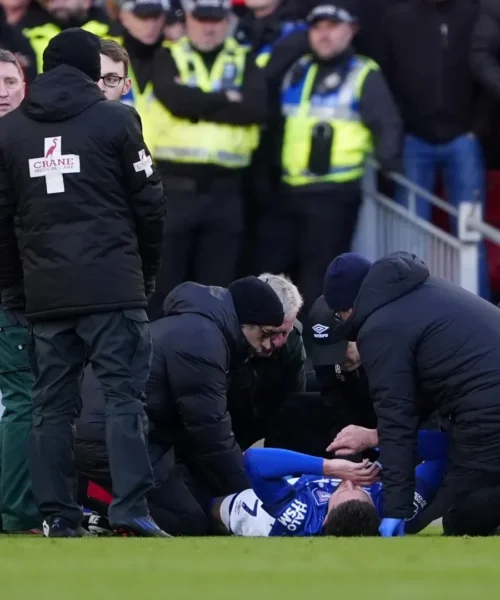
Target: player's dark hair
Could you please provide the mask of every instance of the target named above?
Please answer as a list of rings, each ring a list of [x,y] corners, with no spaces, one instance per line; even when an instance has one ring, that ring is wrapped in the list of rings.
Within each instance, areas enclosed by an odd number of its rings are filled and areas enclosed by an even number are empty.
[[[374,506],[370,503],[359,500],[349,500],[332,509],[328,515],[324,528],[324,534],[328,536],[347,537],[355,537],[378,536],[378,530],[381,520]]]

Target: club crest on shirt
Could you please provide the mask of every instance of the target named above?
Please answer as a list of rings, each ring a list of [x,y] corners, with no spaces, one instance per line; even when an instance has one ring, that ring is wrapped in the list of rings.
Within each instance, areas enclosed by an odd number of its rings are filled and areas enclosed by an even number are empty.
[[[331,493],[325,490],[317,488],[313,490],[312,494],[317,505],[320,506],[328,502],[331,496]]]

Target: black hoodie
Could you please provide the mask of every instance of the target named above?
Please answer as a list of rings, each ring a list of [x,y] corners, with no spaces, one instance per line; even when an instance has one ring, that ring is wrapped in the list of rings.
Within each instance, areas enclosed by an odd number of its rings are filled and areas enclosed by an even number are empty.
[[[362,362],[367,374],[378,420],[379,440],[385,517],[404,518],[412,515],[417,429],[424,402],[425,409],[434,406],[443,420],[450,423],[450,463],[455,466],[477,470],[500,472],[500,311],[494,306],[454,284],[430,275],[426,266],[415,256],[398,251],[374,263],[364,281],[355,302],[353,313],[344,326],[349,339],[357,341]]]
[[[147,412],[150,420],[150,442],[168,452],[173,445],[191,469],[213,495],[224,495],[240,491],[249,487],[244,470],[242,453],[234,437],[226,400],[227,376],[230,367],[249,357],[250,348],[242,333],[230,292],[225,288],[203,286],[193,283],[186,283],[175,288],[165,301],[165,317],[152,323],[153,357],[149,380],[146,389]]]
[[[36,78],[20,108],[0,119],[0,289],[21,283],[24,271],[27,317],[33,321],[54,319],[120,309],[147,307],[144,281],[155,276],[161,254],[164,214],[164,201],[161,181],[155,170],[146,164],[149,153],[143,141],[139,119],[135,110],[119,103],[107,102],[96,84],[80,71],[72,67],[62,65]],[[22,270],[13,225],[15,214],[20,216]]]

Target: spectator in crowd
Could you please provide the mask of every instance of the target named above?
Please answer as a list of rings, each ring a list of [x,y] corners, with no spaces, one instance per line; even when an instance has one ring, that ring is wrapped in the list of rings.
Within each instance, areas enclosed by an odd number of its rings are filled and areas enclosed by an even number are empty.
[[[27,319],[32,322],[31,337],[33,370],[36,378],[33,388],[34,421],[30,441],[30,469],[35,495],[48,537],[73,537],[83,535],[80,525],[83,516],[74,496],[75,471],[73,459],[74,420],[79,411],[81,377],[85,363],[89,360],[105,392],[107,404],[107,437],[113,480],[114,500],[109,514],[116,531],[131,535],[166,536],[148,517],[145,495],[152,487],[152,474],[145,442],[146,419],[141,400],[150,365],[151,344],[146,313],[146,292],[152,288],[160,257],[164,215],[164,201],[161,180],[150,162],[136,113],[118,103],[107,102],[95,83],[101,78],[99,38],[79,28],[66,30],[51,40],[44,54],[44,72],[31,87],[21,109],[1,119],[0,154],[0,286],[7,287],[25,285]],[[13,226],[17,214],[21,225],[22,246],[18,247]]]
[[[8,24],[16,27],[19,29],[29,28],[41,25],[47,22],[48,17],[47,13],[42,6],[37,0],[2,0],[1,4],[5,12]]]
[[[380,64],[395,97],[402,114],[406,133],[404,155],[405,175],[413,182],[430,192],[434,192],[438,173],[442,173],[446,196],[451,204],[457,207],[464,201],[485,201],[485,173],[482,149],[478,137],[481,132],[485,108],[477,92],[469,62],[469,56],[472,34],[477,14],[477,3],[473,0],[410,0],[394,5],[386,14],[381,33]],[[416,201],[416,215],[428,221],[432,218],[432,204],[418,195]],[[480,293],[485,296],[488,292],[486,262],[483,256],[481,263]],[[401,188],[397,195],[397,200],[408,207],[410,198],[408,190]],[[415,245],[414,250],[426,257],[428,250]]]
[[[305,301],[308,310],[321,292],[323,274],[331,257],[349,249],[356,225],[361,199],[361,184],[366,156],[374,149],[385,170],[399,170],[402,128],[397,109],[382,74],[375,63],[353,53],[351,42],[357,30],[357,17],[339,2],[322,4],[313,10],[308,17],[311,53],[304,56],[286,73],[281,88],[281,111],[284,129],[281,144],[281,180],[283,188],[281,197],[260,223],[257,237],[256,260],[258,271],[285,272],[297,269],[296,279]]]
[[[249,487],[244,470],[242,453],[235,439],[227,406],[228,372],[252,356],[269,353],[284,319],[283,307],[277,295],[269,285],[253,276],[232,282],[228,288],[208,287],[190,282],[178,286],[167,298],[165,304],[165,317],[152,324],[153,356],[151,372],[146,389],[147,411],[150,421],[150,452],[155,474],[157,488],[162,484],[168,495],[167,501],[181,505],[190,500],[175,460],[182,460],[193,477],[207,490],[210,497],[236,492]]]
[[[172,0],[171,5],[167,13],[165,25],[163,29],[163,36],[166,41],[174,42],[182,38],[186,34],[185,23],[185,15],[180,0]]]
[[[127,52],[120,44],[113,40],[101,39],[100,44],[101,76],[97,84],[103,92],[107,100],[115,101],[119,101],[130,92],[132,81],[129,76],[129,57]]]
[[[26,352],[28,332],[27,325],[24,315],[24,292],[21,285],[2,289],[2,304],[0,310],[0,388],[5,409],[0,422],[0,529],[8,533],[33,532],[41,529],[41,520],[34,502],[28,468],[27,453],[29,434],[32,422],[32,409],[31,388],[34,380]],[[13,54],[5,50],[0,50],[0,118],[18,107],[24,97],[25,89],[23,73],[19,64]]]
[[[51,39],[62,31],[68,28],[80,27],[100,37],[106,36],[110,32],[106,14],[92,5],[92,0],[47,0],[44,5],[47,12],[45,19],[39,19],[33,23],[27,23],[23,28],[24,35],[29,39],[36,56],[38,73],[42,72],[44,51]]]
[[[132,84],[127,93],[122,96],[121,101],[135,108],[141,117],[144,139],[148,147],[153,153],[155,145],[155,131],[158,124],[151,113],[151,108],[153,100],[153,72],[154,56],[163,42],[163,29],[166,19],[166,12],[169,6],[168,0],[126,0],[121,5],[118,15],[118,21],[110,30],[109,37],[124,47],[129,57],[129,74]]]
[[[271,338],[272,346],[269,352],[262,352],[253,356],[247,361],[230,371],[227,395],[227,404],[236,440],[240,446],[244,450],[259,440],[266,437],[280,425],[282,408],[291,396],[305,391],[306,385],[305,362],[306,358],[302,335],[302,326],[296,319],[303,302],[299,291],[292,281],[281,275],[266,274],[259,275],[259,279],[268,283],[278,296],[283,306],[285,315],[283,325],[275,330],[275,335]]]
[[[0,4],[0,47],[13,53],[23,69],[25,79],[29,83],[35,78],[37,73],[36,66],[36,58],[32,48],[27,38],[16,27],[9,24],[7,20],[4,8]]]
[[[450,438],[447,484],[449,494],[444,504],[444,530],[447,535],[474,535],[491,533],[500,523],[500,513],[497,509],[500,477],[500,313],[496,307],[450,282],[431,276],[426,266],[414,255],[398,251],[373,263],[356,254],[345,254],[336,258],[327,269],[324,284],[324,296],[328,306],[344,320],[341,331],[346,339],[356,341],[368,379],[378,421],[378,438],[384,488],[384,511],[383,536],[401,535],[403,521],[412,515],[414,483],[413,471],[419,418],[422,413],[421,398],[433,403],[447,428]]]
[[[150,319],[161,317],[163,300],[175,286],[189,279],[205,284],[226,285],[235,278],[244,234],[243,203],[241,185],[243,174],[259,141],[259,124],[264,123],[267,115],[266,87],[264,77],[245,48],[227,36],[230,16],[230,0],[192,0],[186,13],[187,37],[159,51],[155,68],[154,94],[159,101],[154,107],[162,105],[157,117],[156,149],[153,153],[167,193],[168,220],[162,266],[157,282],[157,291],[150,305]]]
[[[500,4],[495,0],[480,0],[480,6],[479,15],[474,27],[472,37],[470,61],[471,67],[474,75],[489,93],[498,101],[500,100]]]
[[[257,56],[257,64],[262,67],[266,66],[270,58],[275,43],[296,31],[306,29],[305,24],[298,23],[297,8],[294,2],[290,0],[246,0],[247,11],[240,21],[234,37],[241,43],[248,44]]]

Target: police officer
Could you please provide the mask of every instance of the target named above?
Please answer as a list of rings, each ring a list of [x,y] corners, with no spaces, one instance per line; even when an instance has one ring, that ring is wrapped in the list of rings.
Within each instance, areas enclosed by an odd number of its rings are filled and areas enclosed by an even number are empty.
[[[33,388],[34,417],[29,453],[33,489],[48,537],[74,537],[82,535],[81,510],[74,498],[75,469],[73,464],[74,420],[80,410],[80,382],[85,363],[89,360],[105,392],[107,408],[107,439],[115,497],[110,508],[110,519],[116,531],[126,535],[166,536],[149,518],[145,496],[153,485],[145,438],[146,420],[141,400],[150,367],[151,345],[146,313],[146,292],[151,291],[160,258],[164,217],[164,201],[161,181],[152,164],[135,111],[117,102],[107,102],[96,84],[100,77],[100,39],[79,28],[66,30],[51,40],[44,54],[44,72],[31,86],[23,107],[0,120],[0,191],[0,287],[10,287],[24,282],[27,320],[31,321],[31,359],[36,379]],[[16,213],[20,219],[22,245],[19,253],[13,222]]]
[[[158,52],[154,75],[154,90],[158,103],[156,140],[152,152],[163,179],[167,197],[167,210],[169,214],[161,272],[158,278],[156,294],[150,307],[151,319],[161,316],[163,298],[178,284],[188,279],[207,284],[225,286],[235,277],[244,229],[241,180],[259,140],[259,124],[265,121],[267,112],[266,87],[263,75],[249,54],[249,50],[227,36],[231,14],[229,0],[190,0],[185,3],[187,36]]]
[[[50,40],[64,29],[75,27],[80,27],[100,37],[106,36],[109,31],[109,24],[106,16],[100,9],[93,6],[92,0],[47,0],[44,4],[47,15],[45,22],[27,23],[23,28],[24,35],[28,38],[35,53],[38,73],[42,73],[43,61],[43,53]]]
[[[282,196],[260,224],[256,259],[258,270],[289,271],[293,264],[298,264],[296,280],[305,298],[305,306],[309,309],[321,292],[324,271],[331,257],[349,249],[356,223],[361,200],[361,184],[366,156],[375,148],[375,153],[385,170],[400,169],[401,121],[395,104],[378,66],[374,62],[352,53],[351,42],[357,30],[357,18],[346,5],[326,3],[315,8],[308,16],[310,53],[299,59],[287,72],[282,82],[280,97],[280,109],[283,121],[283,132],[280,157]]]
[[[24,291],[21,285],[1,290],[2,304],[0,308],[0,389],[2,394],[1,403],[5,408],[0,424],[0,529],[9,533],[33,531],[41,529],[41,522],[33,497],[27,461],[27,446],[32,420],[32,410],[31,389],[33,382],[33,375],[30,367],[26,350],[28,332],[27,325],[23,312],[24,306]],[[5,50],[0,50],[0,118],[17,108],[24,98],[25,88],[23,73],[19,64],[13,54]]]
[[[151,113],[151,107],[154,101],[152,79],[153,75],[154,55],[159,49],[163,41],[163,29],[165,25],[167,12],[170,6],[168,0],[126,0],[120,7],[118,14],[118,22],[112,26],[107,37],[123,45],[128,54],[129,60],[128,75],[132,83],[127,92],[121,97],[121,101],[135,108],[141,117],[144,139],[149,148],[153,148],[156,125],[155,120]]]

